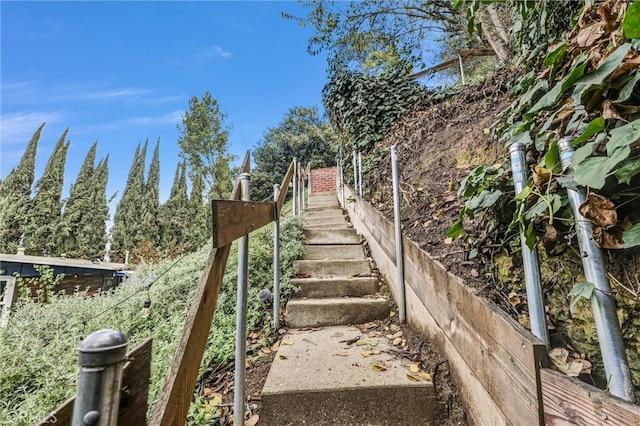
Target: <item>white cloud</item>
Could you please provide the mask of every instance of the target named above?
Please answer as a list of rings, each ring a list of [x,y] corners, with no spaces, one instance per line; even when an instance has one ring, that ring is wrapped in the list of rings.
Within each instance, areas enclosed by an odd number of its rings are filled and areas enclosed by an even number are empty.
[[[4,146],[11,144],[24,144],[29,141],[33,134],[42,123],[46,123],[51,124],[63,121],[65,118],[65,114],[58,112],[38,112],[22,113],[16,113],[2,114],[0,121],[0,143]]]
[[[213,60],[217,58],[228,59],[232,57],[234,53],[224,50],[221,46],[215,45],[208,49],[199,53],[194,54],[193,56],[196,60],[201,61],[209,61]]]

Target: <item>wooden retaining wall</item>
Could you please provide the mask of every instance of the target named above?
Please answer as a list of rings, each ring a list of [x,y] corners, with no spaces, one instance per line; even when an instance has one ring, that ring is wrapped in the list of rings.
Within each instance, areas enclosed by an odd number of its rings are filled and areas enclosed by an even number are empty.
[[[621,400],[575,379],[545,368],[548,364],[546,348],[542,342],[491,302],[478,296],[473,288],[466,286],[461,278],[447,272],[443,265],[432,258],[408,238],[403,236],[406,310],[408,322],[431,339],[446,355],[466,408],[470,423],[481,425],[532,425],[536,424],[559,425],[640,425],[640,407]],[[397,302],[398,296],[394,225],[377,210],[345,186],[344,200],[357,200],[344,205],[356,230],[366,238],[373,258]],[[338,200],[343,200],[338,187]]]

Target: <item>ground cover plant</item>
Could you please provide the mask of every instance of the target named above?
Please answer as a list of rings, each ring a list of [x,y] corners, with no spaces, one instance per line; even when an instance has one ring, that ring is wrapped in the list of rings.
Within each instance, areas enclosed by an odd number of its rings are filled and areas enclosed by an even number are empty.
[[[129,348],[133,348],[149,337],[153,337],[150,395],[151,409],[161,390],[165,375],[182,331],[186,314],[211,247],[209,242],[178,261],[168,260],[153,264],[140,265],[131,280],[112,291],[92,297],[79,288],[74,295],[49,294],[46,302],[23,298],[13,307],[7,327],[0,330],[0,424],[24,425],[37,423],[60,404],[75,393],[78,372],[77,349],[84,337],[96,330],[110,328],[122,331],[129,339]],[[272,334],[270,307],[259,300],[256,294],[262,289],[272,287],[272,262],[273,226],[269,225],[251,234],[249,246],[249,287],[248,330],[261,335]],[[235,243],[230,254],[216,311],[200,373],[205,374],[210,364],[226,361],[234,356],[235,316],[235,293],[237,277],[237,249]],[[286,298],[292,291],[288,278],[292,273],[292,261],[304,252],[304,242],[301,217],[287,216],[281,221],[281,234],[282,298]],[[144,319],[140,314],[147,292],[140,289],[152,282],[148,294],[152,303],[149,316]]]

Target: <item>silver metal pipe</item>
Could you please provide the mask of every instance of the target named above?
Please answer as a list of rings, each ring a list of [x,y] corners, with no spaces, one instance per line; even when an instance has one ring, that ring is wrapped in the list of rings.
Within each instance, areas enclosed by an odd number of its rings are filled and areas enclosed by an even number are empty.
[[[359,183],[358,185],[360,198],[361,197],[363,196],[363,180],[362,161],[362,157],[360,152],[358,152],[358,166]]]
[[[462,85],[465,85],[465,75],[463,66],[463,62],[462,58],[460,54],[458,54],[460,72]]]
[[[304,210],[304,182],[303,169],[301,165],[299,165],[300,172],[299,175],[299,215],[300,213],[301,215]]]
[[[544,342],[545,346],[549,349],[549,336],[546,324],[546,319],[537,248],[530,249],[527,245],[524,229],[521,226],[520,233],[521,247],[525,280],[526,285],[527,301],[531,326],[531,330],[534,335]],[[510,153],[513,175],[513,181],[516,196],[521,193],[527,184],[527,175],[525,153],[525,146],[521,143],[516,143],[510,146]]]
[[[358,193],[358,189],[357,164],[357,155],[355,149],[354,149],[352,154],[353,158],[353,173],[354,189],[354,193],[357,194]]]
[[[595,290],[591,297],[591,304],[606,376],[610,391],[613,395],[631,402],[635,402],[634,388],[624,348],[624,344],[616,312],[615,300],[612,295],[601,250],[596,245],[592,238],[592,227],[590,222],[579,213],[579,208],[586,200],[585,190],[581,188],[577,190],[567,188],[568,197],[573,210],[576,223],[576,230],[585,276],[587,281],[594,284]],[[558,143],[562,166],[565,170],[571,168],[571,161],[574,151],[570,144],[574,138],[570,137],[563,137]]]
[[[292,178],[293,187],[292,190],[292,194],[293,198],[292,203],[292,214],[295,216],[297,213],[297,191],[298,193],[297,184],[297,172],[298,174],[297,165],[297,160],[294,156],[293,161],[293,170],[294,170]]]
[[[398,176],[397,155],[397,146],[392,144],[391,149],[392,175],[393,189],[394,211],[395,240],[396,248],[396,259],[398,294],[399,319],[401,323],[406,322],[406,304],[405,299],[404,276],[403,254],[402,235],[400,216],[399,180]]]
[[[80,370],[76,400],[74,405],[72,421],[72,426],[116,426],[118,422],[120,395],[123,368],[126,360],[127,339],[124,334],[116,330],[105,329],[92,333],[82,343],[79,349],[79,358]]]
[[[245,397],[244,392],[246,353],[247,314],[248,274],[248,247],[249,243],[248,234],[238,239],[238,266],[237,289],[236,324],[236,338],[234,392],[234,419],[239,424],[243,424],[244,420],[244,401]],[[241,200],[246,201],[250,201],[249,192],[249,188],[250,176],[247,172],[239,175],[241,194]]]
[[[274,243],[273,256],[273,324],[276,332],[279,328],[280,286],[280,261],[279,257],[280,247],[280,229],[279,225],[280,213],[277,209],[277,204],[276,207],[276,215],[274,223],[274,238],[273,245]],[[274,200],[278,199],[280,191],[280,184],[274,184]]]

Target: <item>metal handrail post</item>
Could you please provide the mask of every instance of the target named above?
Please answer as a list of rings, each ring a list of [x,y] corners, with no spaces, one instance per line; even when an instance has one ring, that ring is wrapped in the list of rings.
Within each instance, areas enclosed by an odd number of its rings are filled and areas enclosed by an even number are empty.
[[[362,161],[362,157],[360,152],[358,152],[358,168],[359,184],[358,182],[359,194],[361,198],[363,195],[363,180]]]
[[[400,206],[399,185],[397,159],[397,146],[392,144],[391,149],[392,175],[393,189],[394,211],[395,242],[396,244],[396,259],[398,294],[399,319],[401,323],[406,322],[406,305],[405,300],[404,277],[402,234],[400,216]]]
[[[595,290],[590,299],[605,371],[610,391],[613,395],[631,402],[635,402],[634,387],[632,381],[616,311],[615,301],[612,295],[601,250],[596,246],[592,236],[592,227],[590,222],[580,213],[579,208],[586,200],[584,189],[575,190],[568,187],[567,194],[574,213],[577,235],[585,276],[587,281],[594,284]],[[574,138],[570,137],[563,137],[558,143],[562,166],[565,170],[571,168],[571,161],[574,151],[571,144]]]
[[[273,261],[273,322],[275,331],[279,329],[279,318],[280,296],[280,231],[279,222],[280,212],[279,212],[276,203],[276,212],[274,223],[274,238]],[[278,200],[280,192],[280,184],[274,184],[274,200]]]
[[[237,289],[236,324],[236,341],[234,387],[234,418],[237,424],[244,424],[244,388],[246,356],[247,314],[248,272],[248,234],[238,239],[238,266]],[[249,190],[250,175],[247,173],[243,173],[239,176],[242,201],[250,201]]]
[[[128,342],[124,334],[116,330],[105,329],[92,333],[82,343],[79,349],[79,358],[80,370],[76,400],[74,405],[72,421],[73,426],[95,425],[100,426],[116,426],[118,422],[119,407],[123,368],[126,360],[126,350]]]
[[[534,335],[544,342],[545,346],[549,349],[549,336],[546,324],[546,319],[537,248],[530,249],[527,245],[524,230],[521,225],[520,230],[521,247],[527,297],[527,302],[531,326],[531,330]],[[516,196],[521,193],[527,184],[527,177],[525,153],[525,146],[521,143],[516,143],[510,146],[510,153],[514,187]]]
[[[294,169],[292,180],[293,187],[292,190],[292,198],[293,196],[292,205],[292,214],[295,216],[297,213],[297,174],[298,173],[297,166],[297,160],[295,156],[293,159],[293,171]]]

